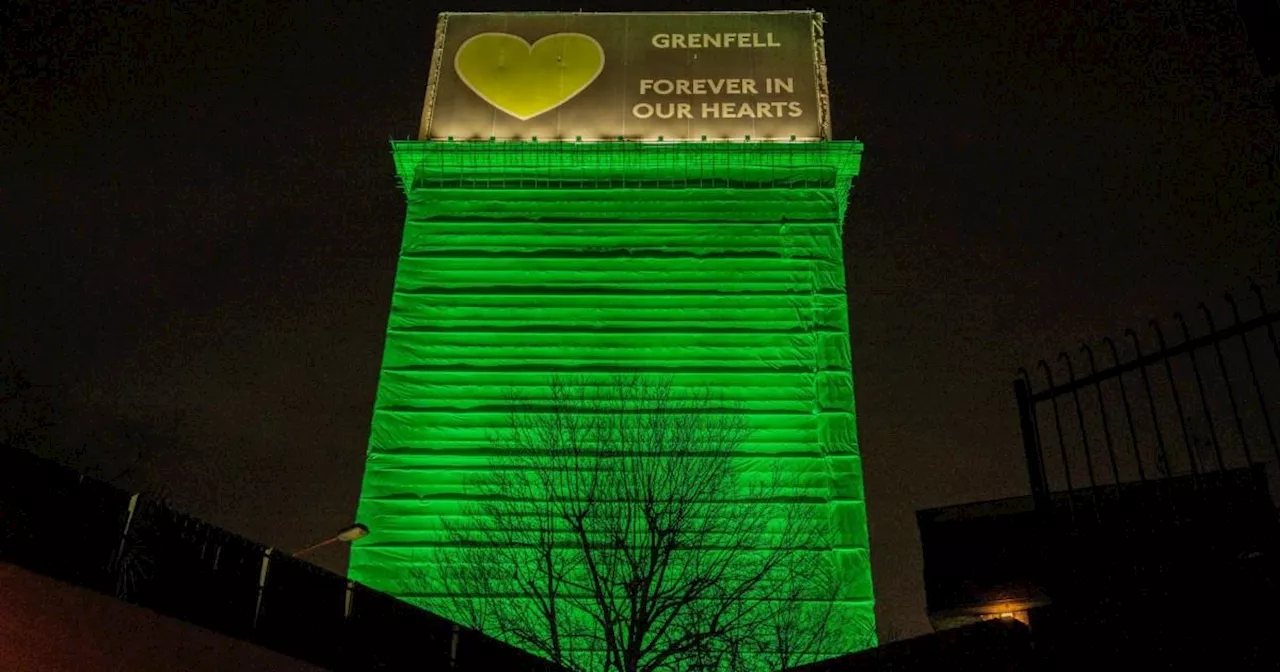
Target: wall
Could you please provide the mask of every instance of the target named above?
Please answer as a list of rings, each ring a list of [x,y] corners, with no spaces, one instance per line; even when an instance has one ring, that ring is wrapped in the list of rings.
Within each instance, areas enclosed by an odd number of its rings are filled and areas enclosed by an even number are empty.
[[[95,672],[100,670],[163,671],[272,670],[282,672],[301,672],[323,669],[107,596],[22,569],[12,564],[0,563],[0,668],[8,672]]]

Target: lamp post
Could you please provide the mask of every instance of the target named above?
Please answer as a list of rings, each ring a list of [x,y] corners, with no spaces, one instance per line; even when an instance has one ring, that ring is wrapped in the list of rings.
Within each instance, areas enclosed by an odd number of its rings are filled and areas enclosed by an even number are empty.
[[[334,542],[352,542],[369,534],[369,527],[359,523],[355,523],[338,531],[334,536],[293,553],[292,557],[297,558],[314,550]],[[262,611],[262,604],[269,572],[271,557],[274,549],[266,548],[263,556],[259,576],[257,601],[255,607],[253,622],[253,627],[256,628]],[[343,617],[350,616],[354,583],[347,580],[346,601]]]
[[[314,550],[334,542],[345,542],[349,543],[368,535],[369,533],[369,528],[361,523],[355,523],[339,531],[333,536],[296,552],[292,554],[292,557],[299,557]]]

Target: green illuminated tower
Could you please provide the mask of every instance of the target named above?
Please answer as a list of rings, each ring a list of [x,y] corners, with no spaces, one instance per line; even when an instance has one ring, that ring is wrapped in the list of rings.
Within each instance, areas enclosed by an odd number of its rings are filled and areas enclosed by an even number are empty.
[[[502,403],[514,389],[531,398],[545,398],[553,374],[605,379],[616,369],[664,377],[678,387],[707,390],[742,407],[752,434],[733,459],[740,474],[782,473],[800,485],[787,504],[830,529],[830,548],[817,548],[840,577],[834,607],[848,623],[874,624],[865,504],[856,429],[842,232],[848,194],[860,168],[861,143],[826,140],[826,123],[811,127],[817,139],[781,141],[673,141],[631,136],[605,141],[517,139],[509,133],[501,140],[439,138],[427,118],[420,141],[393,142],[394,160],[408,203],[358,516],[373,532],[351,549],[350,578],[431,607],[440,587],[439,567],[458,549],[449,522],[468,515],[468,480],[491,467],[493,437],[510,421]],[[527,61],[576,80],[574,92],[543,91],[557,118],[533,110],[532,124],[574,119],[569,101],[604,72],[617,60],[641,62],[629,49],[583,35],[647,35],[643,16],[622,30],[563,32],[535,42],[537,36],[568,30],[555,15],[533,15],[524,37],[484,32],[497,16],[504,30],[517,31],[504,15],[480,15],[473,32],[489,42],[455,47],[458,76],[448,81],[443,19],[426,110],[441,128],[467,128],[489,104],[498,109],[488,130],[526,122],[518,95],[528,84],[504,84],[501,66],[488,73],[474,63]],[[671,44],[736,44],[765,50],[798,43],[795,60],[822,65],[817,22],[809,14],[762,18],[771,32],[700,34],[690,37],[655,34],[646,49],[663,49],[646,64],[669,56]],[[690,110],[780,112],[786,103],[697,107]],[[825,74],[819,70],[809,92],[825,116]],[[712,16],[715,21],[747,21],[734,29],[755,30],[754,15]],[[784,84],[757,85],[759,92],[776,93]],[[457,106],[442,99],[455,86]],[[747,130],[770,127],[753,118]],[[812,115],[809,101],[792,107]],[[751,516],[751,502],[742,501],[742,515]],[[635,133],[661,133],[658,125]],[[683,135],[701,133],[688,124]]]
[[[546,386],[548,375],[617,365],[668,376],[691,385],[709,385],[746,404],[753,432],[744,465],[800,471],[836,530],[846,606],[871,616],[872,596],[862,479],[856,434],[841,232],[848,192],[860,166],[859,142],[729,144],[397,142],[394,146],[395,163],[409,201],[358,518],[374,531],[352,550],[350,574],[356,580],[397,594],[418,549],[444,541],[441,518],[457,510],[467,473],[482,468],[489,435],[503,426],[504,414],[489,410],[512,388]]]

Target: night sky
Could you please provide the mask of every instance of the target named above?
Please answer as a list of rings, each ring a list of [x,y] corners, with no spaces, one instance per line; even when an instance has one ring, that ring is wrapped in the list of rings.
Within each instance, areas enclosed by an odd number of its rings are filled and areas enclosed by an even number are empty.
[[[170,488],[177,506],[257,540],[291,550],[328,536],[354,516],[404,211],[387,141],[417,132],[438,10],[646,10],[652,3],[211,2],[78,4],[49,0],[1,10],[4,66],[0,89],[0,354],[28,373],[60,420],[48,454],[106,472],[130,461],[124,445],[137,436],[161,447],[131,479]],[[670,3],[670,9],[818,9],[828,14],[827,46],[836,138],[865,141],[864,175],[854,188],[846,231],[855,375],[879,608],[890,635],[927,631],[914,510],[1028,492],[1011,383],[1016,367],[1214,298],[1253,277],[1273,284],[1277,269],[1277,123],[1231,4],[1194,18],[1168,2],[938,2],[934,0],[867,0],[853,3]],[[327,548],[315,561],[342,572],[345,551]],[[74,446],[88,442],[95,451],[75,457]]]

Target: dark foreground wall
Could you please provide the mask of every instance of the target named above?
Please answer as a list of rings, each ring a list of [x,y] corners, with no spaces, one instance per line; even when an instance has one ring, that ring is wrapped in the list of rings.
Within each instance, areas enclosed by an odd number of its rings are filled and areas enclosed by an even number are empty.
[[[1032,637],[1026,625],[1011,619],[997,619],[955,629],[895,642],[876,648],[792,669],[786,672],[905,672],[909,671],[984,672],[1018,672],[1047,669],[1037,666]]]
[[[44,576],[299,660],[327,669],[348,670],[452,669],[456,672],[502,670],[552,672],[558,668],[546,661],[395,598],[170,509],[161,502],[127,493],[26,453],[0,446],[0,560]],[[6,587],[0,584],[0,611],[8,611]],[[179,664],[166,669],[189,669]]]
[[[168,672],[176,670],[195,672],[271,670],[281,672],[304,672],[322,669],[239,640],[233,639],[90,590],[45,577],[7,563],[0,563],[0,669],[9,672],[96,672],[102,670],[129,670],[133,672]]]

